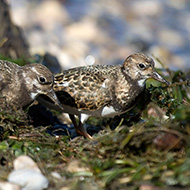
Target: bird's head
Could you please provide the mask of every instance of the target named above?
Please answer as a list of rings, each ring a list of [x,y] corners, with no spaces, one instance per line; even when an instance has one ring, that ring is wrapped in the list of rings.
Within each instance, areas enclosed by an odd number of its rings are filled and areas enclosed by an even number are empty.
[[[34,63],[33,64],[29,64],[22,67],[23,71],[23,76],[26,82],[27,89],[30,91],[30,96],[32,100],[36,99],[38,96],[42,95],[46,96],[55,104],[59,106],[60,106],[60,103],[53,89],[54,80],[53,75],[48,68],[40,64]]]
[[[144,86],[146,81],[146,80],[151,78],[156,80],[162,83],[169,85],[169,82],[168,82],[155,70],[154,65],[155,65],[153,59],[142,53],[136,53],[127,57],[124,63],[123,64],[123,72],[127,74],[132,80],[136,80],[138,82],[139,86]]]

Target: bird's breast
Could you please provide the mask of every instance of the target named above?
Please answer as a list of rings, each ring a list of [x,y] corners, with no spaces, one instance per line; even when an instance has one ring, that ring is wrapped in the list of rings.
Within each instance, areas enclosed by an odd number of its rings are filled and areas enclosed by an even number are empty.
[[[142,91],[143,91],[145,85],[139,86],[137,81],[129,81],[121,79],[120,82],[117,83],[113,86],[112,91],[112,101],[111,106],[113,106],[115,110],[116,110],[119,112],[125,112],[134,106],[136,102],[137,98]]]

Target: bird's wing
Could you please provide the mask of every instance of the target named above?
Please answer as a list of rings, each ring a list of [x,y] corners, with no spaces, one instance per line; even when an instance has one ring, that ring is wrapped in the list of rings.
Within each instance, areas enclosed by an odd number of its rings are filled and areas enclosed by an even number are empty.
[[[69,105],[76,108],[86,110],[84,109],[92,110],[96,110],[104,106],[109,104],[111,100],[111,95],[109,89],[109,84],[111,77],[112,73],[115,68],[114,66],[97,66],[99,65],[95,66],[80,67],[67,70],[64,71],[60,74],[55,75],[55,82],[54,89],[58,97],[58,98],[62,104]]]

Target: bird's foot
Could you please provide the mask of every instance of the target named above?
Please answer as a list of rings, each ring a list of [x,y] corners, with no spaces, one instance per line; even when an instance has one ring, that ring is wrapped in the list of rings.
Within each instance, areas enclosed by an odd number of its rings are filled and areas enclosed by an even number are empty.
[[[76,131],[81,135],[89,139],[93,139],[93,137],[87,133],[85,129],[81,126],[77,126]]]

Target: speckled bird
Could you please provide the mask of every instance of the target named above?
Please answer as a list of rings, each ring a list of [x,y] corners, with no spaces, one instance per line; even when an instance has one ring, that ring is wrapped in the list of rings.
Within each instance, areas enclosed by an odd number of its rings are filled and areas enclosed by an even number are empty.
[[[8,61],[2,60],[0,60],[0,96],[1,98],[5,98],[5,100],[7,104],[12,106],[16,109],[24,108],[31,104],[39,95],[44,95],[50,98],[51,101],[56,105],[60,107],[60,103],[53,89],[53,85],[54,79],[52,73],[44,66],[40,64],[35,63],[26,65],[21,67],[14,63]]]
[[[128,111],[136,104],[137,100],[145,88],[146,80],[151,78],[156,80],[162,83],[169,84],[154,68],[154,63],[153,59],[141,53],[136,53],[127,57],[122,65],[99,65],[80,67],[70,69],[66,70],[59,74],[55,75],[55,80],[54,89],[59,100],[64,108],[64,112],[68,113],[78,133],[82,135],[87,138],[93,138],[83,129],[83,124],[90,116],[97,117],[113,117],[124,113]],[[79,123],[77,124],[75,120],[75,115],[79,117]]]

